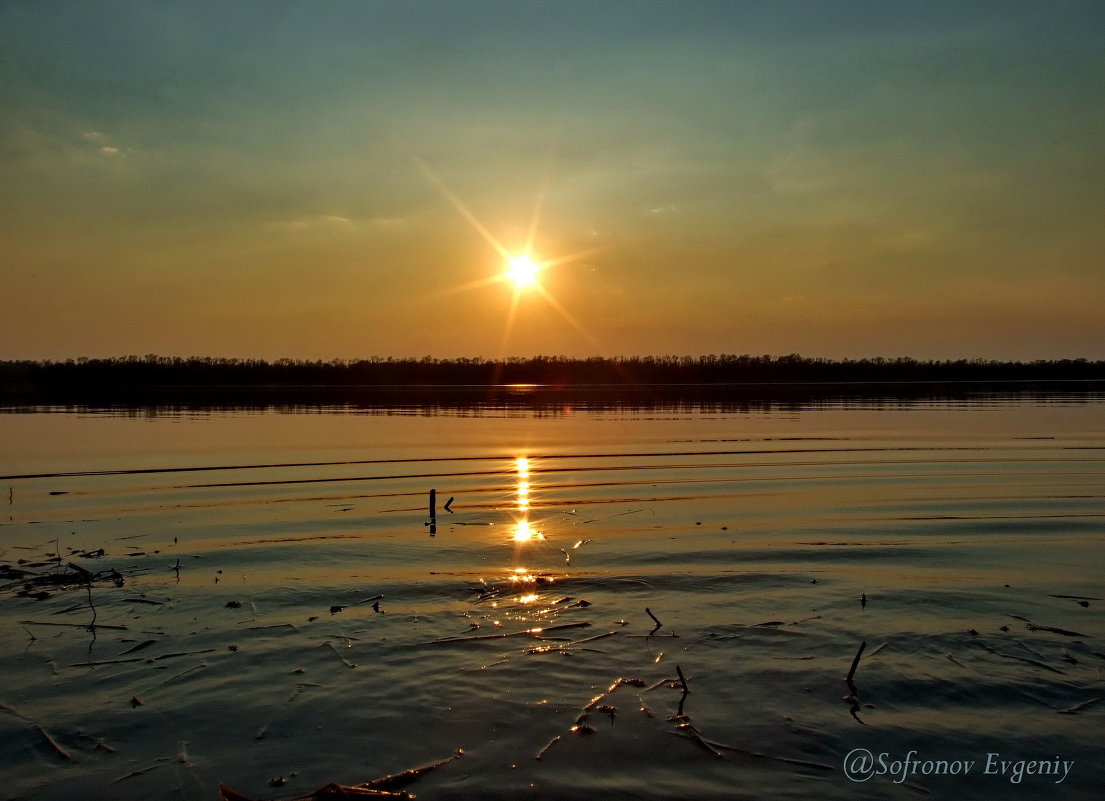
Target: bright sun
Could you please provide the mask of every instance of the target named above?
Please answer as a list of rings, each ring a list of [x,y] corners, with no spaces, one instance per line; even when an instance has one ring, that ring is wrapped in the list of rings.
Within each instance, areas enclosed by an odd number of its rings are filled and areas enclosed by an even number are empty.
[[[506,277],[515,283],[516,288],[521,289],[535,285],[537,281],[537,276],[540,270],[540,265],[536,263],[526,254],[509,258]]]

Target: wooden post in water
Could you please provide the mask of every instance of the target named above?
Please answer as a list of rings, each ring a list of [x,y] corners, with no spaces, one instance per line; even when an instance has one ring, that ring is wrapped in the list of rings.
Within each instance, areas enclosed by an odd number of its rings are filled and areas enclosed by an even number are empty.
[[[436,489],[431,488],[429,495],[429,521],[430,535],[432,536],[436,534]]]

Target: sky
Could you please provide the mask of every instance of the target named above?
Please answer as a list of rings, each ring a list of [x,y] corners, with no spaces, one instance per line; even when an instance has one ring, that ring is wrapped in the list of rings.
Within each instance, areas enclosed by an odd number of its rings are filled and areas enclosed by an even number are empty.
[[[810,1],[490,1],[150,2],[7,0],[0,4],[0,359],[56,359],[148,354],[311,359],[424,356],[788,354],[825,357],[906,356],[921,358],[1105,358],[1105,4],[1098,2]],[[502,279],[511,259],[526,254],[540,268],[531,287]]]

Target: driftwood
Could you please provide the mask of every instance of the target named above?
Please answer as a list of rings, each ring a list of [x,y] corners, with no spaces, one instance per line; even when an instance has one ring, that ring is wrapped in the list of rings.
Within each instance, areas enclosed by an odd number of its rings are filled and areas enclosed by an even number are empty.
[[[593,697],[581,710],[568,730],[569,734],[588,735],[594,734],[596,729],[588,723],[591,713],[597,713],[610,715],[612,720],[618,709],[614,706],[603,703],[609,695],[613,693],[620,687],[628,685],[638,687],[644,686],[644,681],[637,678],[619,677],[609,686],[607,690]],[[562,735],[555,735],[535,756],[535,760],[542,760],[548,753],[553,746],[561,740]]]
[[[528,636],[539,638],[544,634],[556,631],[591,626],[590,622],[579,622],[546,627],[538,627],[520,631],[481,635],[444,638],[430,641],[428,644],[440,645],[483,640],[498,639],[519,636]]]
[[[1061,714],[1075,714],[1101,701],[1103,698],[1094,698],[1071,707],[1057,711]]]
[[[1032,631],[1044,631],[1072,637],[1090,637],[1088,635],[1077,632],[1055,627],[1031,623],[1027,623],[1027,628]]]
[[[331,783],[303,796],[299,796],[289,801],[338,801],[344,799],[359,799],[363,798],[382,799],[410,799],[415,797],[400,789],[416,781],[426,774],[463,756],[463,750],[458,750],[452,757],[396,774],[391,774],[355,785],[343,785],[336,783]],[[223,801],[263,801],[242,794],[220,783],[219,791]]]
[[[1039,661],[1000,652],[988,646],[984,643],[978,641],[977,645],[987,651],[993,654],[1004,658],[1021,662],[1058,674],[1065,675],[1063,671]]]

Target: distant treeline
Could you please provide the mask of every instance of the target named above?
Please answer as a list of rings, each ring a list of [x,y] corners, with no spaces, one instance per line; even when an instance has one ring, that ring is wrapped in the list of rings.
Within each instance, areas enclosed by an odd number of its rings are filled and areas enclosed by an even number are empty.
[[[1099,381],[1105,379],[1105,362],[1082,359],[1040,360],[1027,362],[975,359],[925,361],[908,358],[872,358],[833,360],[792,355],[779,356],[723,355],[567,358],[554,356],[492,360],[480,358],[381,358],[321,361],[279,359],[274,361],[204,357],[168,357],[152,355],[97,359],[81,358],[62,361],[0,361],[0,391],[7,395],[38,395],[92,388],[107,390],[192,388],[434,386],[463,386],[501,384],[535,384],[559,387],[610,385],[651,385],[793,383],[982,382]]]

